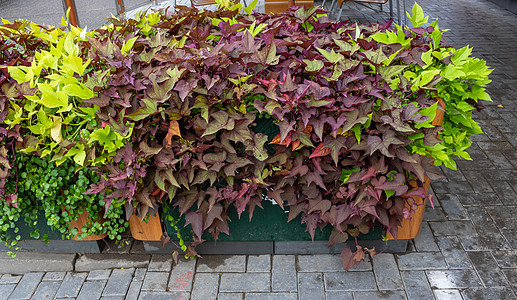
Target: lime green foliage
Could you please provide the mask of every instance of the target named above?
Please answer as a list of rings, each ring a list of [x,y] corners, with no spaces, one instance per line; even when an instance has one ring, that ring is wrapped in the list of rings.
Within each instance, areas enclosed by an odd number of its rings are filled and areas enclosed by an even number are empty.
[[[12,78],[27,89],[20,91],[26,99],[11,102],[11,108],[4,122],[12,127],[18,124],[29,129],[33,138],[20,150],[27,153],[37,151],[43,157],[52,154],[52,160],[56,161],[58,165],[69,159],[73,161],[81,167],[92,162],[99,163],[114,155],[115,151],[126,143],[130,135],[124,136],[114,133],[110,134],[108,129],[100,127],[96,120],[95,115],[99,108],[97,105],[88,105],[83,101],[96,97],[95,89],[103,86],[102,80],[109,72],[102,70],[95,71],[91,64],[91,59],[83,59],[83,50],[80,46],[81,42],[85,42],[93,33],[73,27],[71,31],[66,32],[60,29],[48,29],[32,25],[24,28],[27,35],[42,39],[47,47],[36,52],[30,66],[10,66],[8,70]],[[101,154],[92,161],[86,161],[86,155],[89,148],[99,147]],[[124,56],[131,48],[137,38],[133,38],[123,45],[121,51]],[[71,141],[73,147],[68,146]]]
[[[398,26],[396,31],[380,32],[372,35],[373,40],[386,44],[399,44],[405,47],[410,44],[412,39],[427,38],[431,41],[426,50],[421,56],[422,64],[413,64],[399,68],[396,73],[390,74],[390,87],[395,88],[403,81],[408,81],[413,83],[411,90],[427,89],[431,96],[442,98],[445,104],[445,113],[440,136],[441,142],[432,146],[426,146],[422,137],[414,137],[415,142],[408,146],[412,152],[433,157],[437,166],[444,165],[449,168],[456,169],[456,164],[452,157],[457,156],[468,160],[472,159],[466,151],[473,142],[468,138],[473,135],[482,133],[479,124],[472,119],[472,111],[476,109],[479,100],[491,101],[490,96],[486,93],[485,86],[492,81],[487,76],[493,71],[487,66],[485,61],[471,56],[472,48],[467,46],[460,49],[444,46],[441,42],[443,32],[435,21],[422,31],[411,30],[411,36],[405,36],[402,27]],[[411,15],[407,14],[414,27],[420,27],[427,23],[429,17],[425,17],[421,7],[415,3]],[[434,116],[435,112],[429,111],[429,115],[421,112],[422,115]],[[391,77],[399,74],[403,76]],[[418,126],[425,126],[423,123]]]

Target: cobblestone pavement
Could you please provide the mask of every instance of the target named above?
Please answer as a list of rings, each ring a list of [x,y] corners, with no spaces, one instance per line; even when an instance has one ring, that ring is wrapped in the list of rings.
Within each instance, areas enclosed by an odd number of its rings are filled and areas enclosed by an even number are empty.
[[[448,178],[431,183],[438,201],[436,209],[426,209],[420,236],[410,242],[410,248],[406,254],[382,254],[374,256],[349,272],[343,272],[337,255],[318,255],[206,256],[199,260],[183,261],[173,268],[170,256],[128,254],[95,262],[92,254],[79,257],[75,263],[75,272],[41,272],[18,275],[0,275],[0,299],[43,299],[47,298],[110,299],[340,299],[517,299],[517,107],[515,103],[517,95],[517,16],[484,0],[457,0],[443,1],[419,0],[420,4],[431,18],[439,18],[440,27],[453,29],[445,35],[448,42],[457,47],[468,45],[473,46],[475,55],[486,60],[495,69],[489,91],[495,101],[476,117],[486,133],[476,137],[470,151],[473,161],[458,161],[458,171],[443,170]],[[364,22],[387,18],[386,9],[381,13],[362,7],[346,8],[343,15],[359,19]]]

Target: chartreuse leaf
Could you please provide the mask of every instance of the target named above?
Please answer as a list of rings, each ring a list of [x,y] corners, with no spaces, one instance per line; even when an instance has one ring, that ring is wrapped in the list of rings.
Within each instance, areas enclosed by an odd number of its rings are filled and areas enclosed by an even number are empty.
[[[334,52],[333,48],[330,52],[320,48],[316,48],[328,61],[334,64],[335,64],[344,59],[344,57],[342,54]]]
[[[305,70],[308,72],[318,72],[324,67],[324,63],[323,62],[319,60],[315,60],[303,59],[303,62],[307,64],[306,65]]]
[[[128,53],[132,48],[135,42],[138,37],[135,37],[130,39],[126,42],[125,40],[121,49],[121,52],[123,56],[127,56]]]
[[[420,27],[423,25],[427,23],[428,19],[429,18],[424,16],[423,10],[415,1],[415,3],[412,9],[412,17],[407,11],[406,13],[408,18],[411,22],[413,27],[415,28]]]
[[[244,11],[249,15],[251,15],[256,6],[258,2],[258,0],[253,0],[249,5],[243,8],[243,12]]]

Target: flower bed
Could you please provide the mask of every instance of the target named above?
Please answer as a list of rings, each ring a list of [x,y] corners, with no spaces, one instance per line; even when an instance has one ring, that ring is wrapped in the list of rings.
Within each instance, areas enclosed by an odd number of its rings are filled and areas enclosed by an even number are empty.
[[[68,32],[20,23],[2,25],[2,35],[2,84],[0,100],[2,183],[3,207],[16,205],[16,191],[19,184],[14,154],[21,152],[50,158],[53,164],[75,164],[78,170],[88,169],[97,179],[84,194],[102,198],[106,210],[125,208],[126,217],[154,214],[161,203],[168,202],[177,208],[199,244],[207,231],[216,239],[220,233],[229,234],[230,215],[235,211],[238,219],[245,210],[251,218],[267,196],[288,212],[288,221],[299,218],[312,238],[320,228],[331,225],[329,245],[340,243],[380,225],[396,238],[398,226],[418,208],[416,197],[429,199],[423,186],[426,176],[432,179],[440,177],[439,164],[455,169],[453,155],[468,159],[469,136],[482,131],[471,117],[472,111],[483,107],[477,101],[490,99],[484,88],[490,72],[484,61],[470,56],[471,48],[453,49],[441,44],[442,33],[435,22],[429,25],[420,7],[415,5],[411,19],[415,28],[391,27],[392,23],[362,25],[331,21],[320,8],[294,10],[278,15],[259,14],[230,3],[222,2],[220,10],[213,12],[179,6],[174,13],[167,11],[139,15],[136,20],[113,20],[111,25],[89,32],[74,27]],[[364,257],[364,250],[360,246],[354,254],[347,247],[341,255],[347,269]],[[442,127],[431,124],[438,109],[438,96],[446,103]],[[190,247],[183,246],[189,255],[196,252]]]

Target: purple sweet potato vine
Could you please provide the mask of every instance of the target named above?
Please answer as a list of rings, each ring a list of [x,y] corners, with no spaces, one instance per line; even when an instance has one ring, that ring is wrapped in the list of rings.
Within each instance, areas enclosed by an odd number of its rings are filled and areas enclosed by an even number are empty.
[[[380,224],[396,238],[398,225],[417,208],[413,197],[427,198],[423,185],[426,176],[432,179],[440,176],[433,164],[433,155],[422,155],[440,142],[437,134],[441,128],[430,125],[437,108],[433,90],[442,78],[434,72],[416,83],[400,73],[406,69],[416,72],[429,62],[422,62],[422,55],[432,47],[434,27],[397,30],[400,42],[380,43],[371,36],[378,33],[397,34],[390,22],[383,24],[359,25],[329,20],[321,9],[296,9],[277,15],[254,13],[248,15],[225,9],[213,12],[180,6],[174,13],[170,11],[143,15],[134,20],[111,20],[113,24],[97,30],[78,44],[83,61],[91,61],[91,68],[85,77],[95,96],[80,102],[79,107],[94,108],[98,129],[90,128],[97,140],[82,138],[67,142],[64,152],[79,145],[87,154],[84,164],[102,175],[101,181],[90,188],[89,193],[105,193],[107,208],[114,202],[125,204],[127,217],[134,213],[144,217],[166,200],[177,207],[200,243],[206,230],[216,239],[220,233],[230,234],[228,211],[235,208],[239,214],[248,209],[251,217],[265,194],[288,212],[290,221],[299,215],[313,238],[316,230],[329,225],[333,227],[328,246],[341,243]],[[363,249],[358,246],[355,254],[347,248],[342,253],[344,268],[349,269],[364,257]],[[31,132],[23,131],[26,140]],[[17,92],[24,93],[19,84]],[[415,146],[424,153],[416,153]]]

